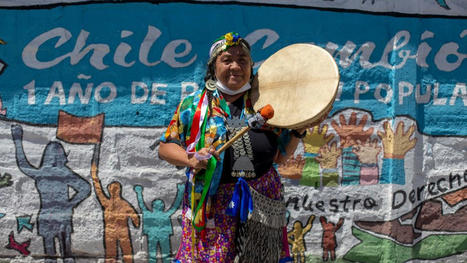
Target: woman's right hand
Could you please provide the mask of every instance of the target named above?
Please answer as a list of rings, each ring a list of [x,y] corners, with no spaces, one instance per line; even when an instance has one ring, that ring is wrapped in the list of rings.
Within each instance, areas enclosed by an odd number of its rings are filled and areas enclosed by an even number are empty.
[[[217,159],[219,160],[219,157],[215,150],[216,149],[208,148],[203,148],[196,152],[196,154],[192,154],[188,156],[189,166],[193,168],[197,171],[197,170],[206,169],[207,167],[208,162],[209,158],[208,157],[212,155],[213,156]],[[205,157],[207,158],[202,158]]]
[[[198,151],[197,154],[188,154],[184,148],[179,145],[175,143],[169,143],[161,142],[159,146],[158,154],[161,159],[165,160],[170,163],[177,166],[190,167],[196,170],[206,169],[209,158],[199,158],[210,154],[219,160],[219,156],[216,152],[214,148],[203,148]]]

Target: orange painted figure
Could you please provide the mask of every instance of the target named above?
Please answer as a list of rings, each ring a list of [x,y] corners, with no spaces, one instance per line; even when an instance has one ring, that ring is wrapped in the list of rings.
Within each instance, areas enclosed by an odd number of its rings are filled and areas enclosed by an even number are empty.
[[[336,258],[335,253],[335,249],[337,246],[336,237],[336,233],[341,227],[345,219],[341,218],[340,218],[337,224],[335,224],[331,222],[328,223],[325,217],[321,215],[320,220],[323,230],[322,240],[323,256],[323,261],[327,261],[330,253],[331,259],[333,262]]]
[[[94,184],[96,194],[104,212],[105,262],[116,262],[118,254],[118,247],[119,245],[122,253],[123,262],[133,262],[133,252],[130,232],[128,224],[128,219],[131,219],[134,227],[138,228],[140,224],[140,219],[137,211],[133,208],[129,202],[122,198],[122,185],[118,182],[112,182],[107,187],[110,196],[108,198],[102,188],[102,185],[97,175],[97,167],[93,162],[91,169],[91,173]]]

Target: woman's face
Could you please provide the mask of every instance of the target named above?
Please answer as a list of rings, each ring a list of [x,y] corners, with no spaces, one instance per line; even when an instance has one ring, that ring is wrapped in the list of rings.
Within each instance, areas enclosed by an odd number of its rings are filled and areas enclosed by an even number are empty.
[[[221,82],[228,88],[232,90],[237,90],[244,86],[250,79],[251,73],[251,66],[252,61],[249,55],[241,46],[237,45],[232,47],[218,55],[215,64],[215,74],[217,79]]]

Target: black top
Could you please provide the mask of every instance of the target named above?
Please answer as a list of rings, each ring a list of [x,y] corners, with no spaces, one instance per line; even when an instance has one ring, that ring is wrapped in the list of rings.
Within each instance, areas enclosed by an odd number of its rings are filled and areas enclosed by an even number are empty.
[[[273,163],[273,160],[278,148],[278,136],[271,131],[254,129],[247,131],[252,145],[253,159],[253,164],[256,176],[255,179],[266,173],[271,167]],[[225,152],[222,175],[220,183],[236,183],[237,178],[231,176],[232,169],[234,162],[233,148],[229,147]],[[243,95],[238,99],[229,105],[231,116],[240,117],[244,107],[243,104]],[[227,134],[228,138],[232,137],[236,134]],[[255,178],[243,178],[247,180]]]

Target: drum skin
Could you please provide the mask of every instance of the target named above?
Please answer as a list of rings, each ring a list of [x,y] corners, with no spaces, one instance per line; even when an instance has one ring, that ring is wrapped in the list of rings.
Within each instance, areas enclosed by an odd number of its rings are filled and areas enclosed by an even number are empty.
[[[309,44],[294,44],[285,47],[276,52],[263,62],[258,71],[255,77],[251,97],[254,109],[257,111],[267,104],[271,104],[274,109],[274,117],[268,120],[268,125],[275,127],[284,128],[297,129],[306,127],[328,114],[336,97],[339,81],[339,74],[337,65],[331,54],[324,49],[315,45]]]

